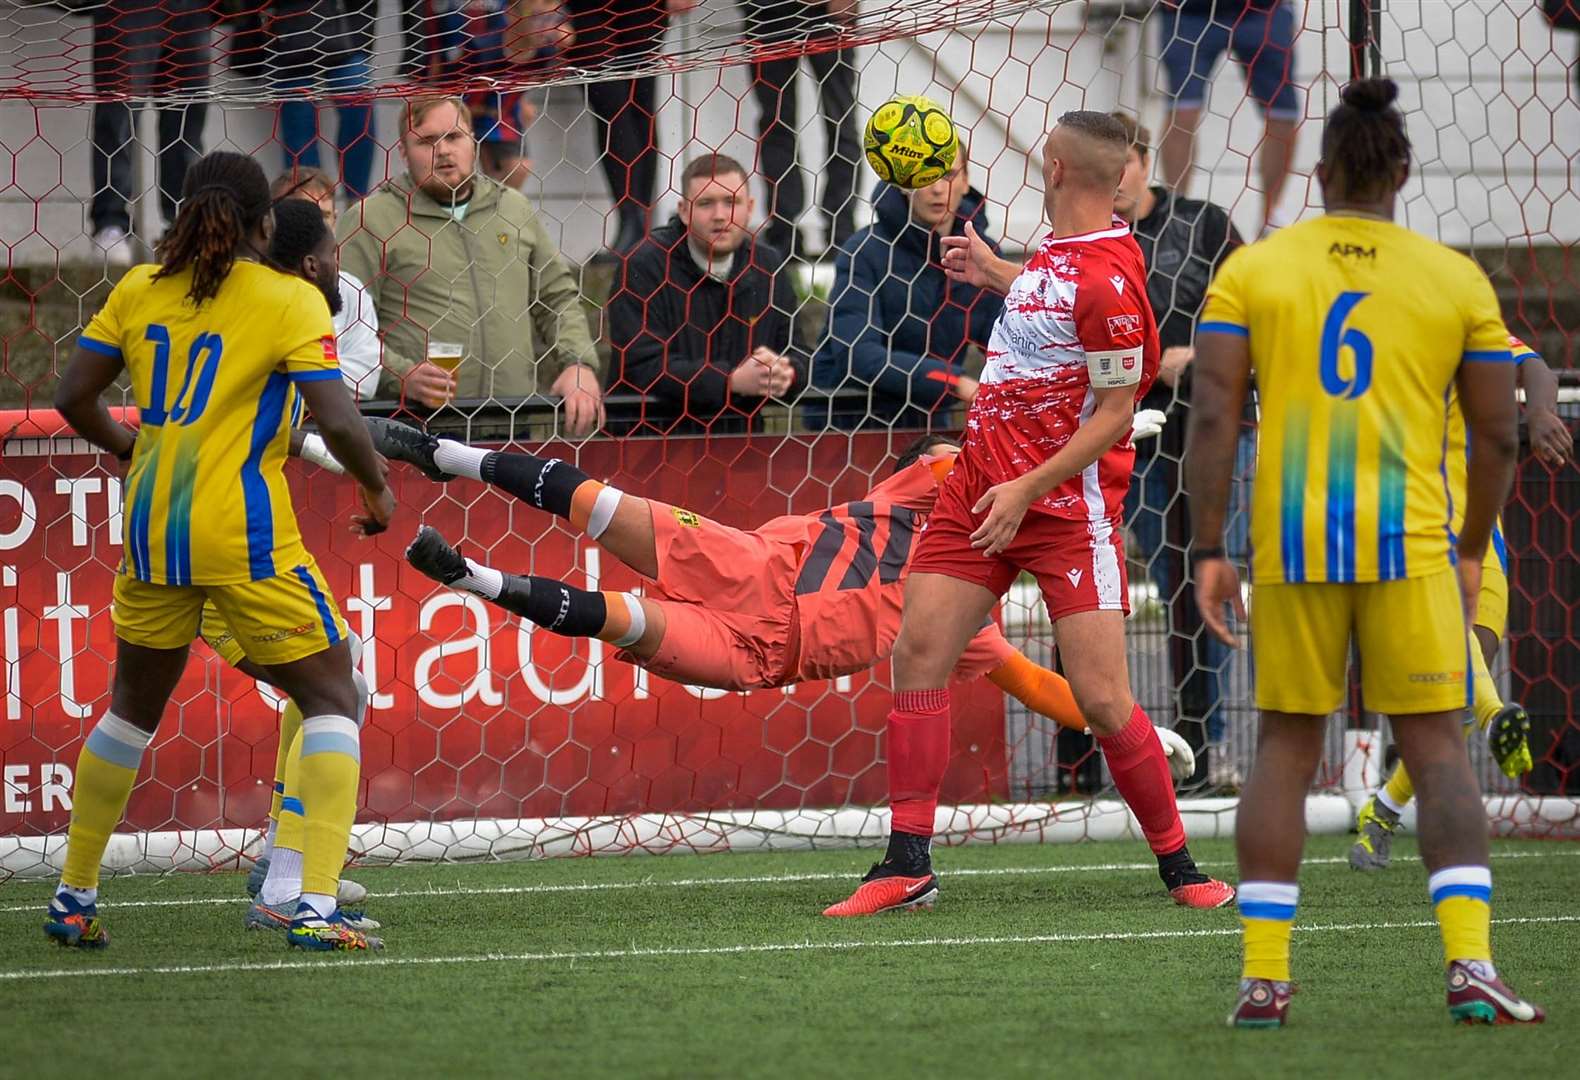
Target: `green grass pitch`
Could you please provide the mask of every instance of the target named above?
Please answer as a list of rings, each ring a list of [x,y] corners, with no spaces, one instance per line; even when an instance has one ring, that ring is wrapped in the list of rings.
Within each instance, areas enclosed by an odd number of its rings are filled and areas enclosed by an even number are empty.
[[[1298,993],[1285,1031],[1240,1033],[1223,1027],[1239,967],[1235,911],[1187,912],[1164,897],[1144,845],[958,847],[936,853],[944,890],[935,912],[860,920],[824,920],[820,908],[848,893],[872,852],[653,857],[358,869],[389,947],[377,956],[308,956],[288,951],[280,935],[243,931],[240,874],[108,880],[100,903],[113,943],[105,953],[68,952],[48,943],[40,930],[46,883],[0,885],[0,1071],[12,1075],[280,1075],[674,1077],[1484,1076],[1561,1071],[1577,1052],[1580,845],[1505,841],[1494,844],[1496,958],[1513,986],[1549,1009],[1543,1028],[1454,1029],[1443,1006],[1440,948],[1411,842],[1400,841],[1393,870],[1363,877],[1343,865],[1346,837],[1311,841],[1294,948]],[[1232,844],[1212,840],[1192,845],[1206,868],[1232,876]]]

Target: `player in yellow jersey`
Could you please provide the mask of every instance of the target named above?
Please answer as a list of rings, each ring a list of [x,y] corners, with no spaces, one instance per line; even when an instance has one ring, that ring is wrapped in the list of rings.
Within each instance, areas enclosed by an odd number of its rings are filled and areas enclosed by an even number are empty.
[[[1184,457],[1194,536],[1205,546],[1223,534],[1238,428],[1248,384],[1254,376],[1261,414],[1252,507],[1252,636],[1262,723],[1258,755],[1241,797],[1236,831],[1245,962],[1231,1025],[1272,1028],[1284,1024],[1290,997],[1289,945],[1305,831],[1304,800],[1322,758],[1326,716],[1344,703],[1349,645],[1357,645],[1366,707],[1389,714],[1396,740],[1419,789],[1422,853],[1443,941],[1449,1011],[1458,1022],[1533,1022],[1544,1014],[1503,985],[1491,963],[1488,828],[1459,725],[1468,701],[1468,634],[1495,516],[1509,489],[1517,446],[1514,371],[1505,328],[1489,281],[1471,261],[1392,222],[1398,193],[1409,175],[1411,152],[1393,81],[1374,78],[1348,85],[1326,122],[1317,174],[1328,213],[1231,254],[1209,291],[1198,330],[1192,418]],[[1198,602],[1207,629],[1232,645],[1225,607],[1243,614],[1239,578],[1220,545],[1193,550]],[[1467,500],[1457,537],[1445,478],[1449,404],[1457,389],[1468,432]]]
[[[141,760],[184,667],[207,598],[235,631],[247,656],[304,711],[300,789],[305,811],[304,889],[287,941],[309,950],[367,949],[376,943],[341,920],[334,897],[357,795],[359,749],[350,653],[344,623],[299,533],[281,467],[289,441],[289,392],[300,393],[332,453],[359,482],[366,511],[354,521],[366,535],[386,529],[394,507],[384,468],[339,377],[327,304],[314,286],[262,264],[273,222],[266,179],[251,157],[223,152],[205,156],[187,173],[180,212],[159,248],[160,264],[130,269],[89,324],[55,393],[56,406],[76,433],[128,464],[123,557],[114,590],[113,615],[118,641],[110,708],[89,733],[78,760],[65,867],[45,925],[48,935],[65,945],[98,947],[108,943],[96,909],[100,862],[112,831],[123,815]],[[129,374],[142,423],[135,434],[111,418],[100,396],[124,370]]]
[[[1466,737],[1485,731],[1490,750],[1505,775],[1515,779],[1533,767],[1528,740],[1530,721],[1521,705],[1503,703],[1490,670],[1505,635],[1508,610],[1508,552],[1498,525],[1483,563],[1481,589],[1477,604],[1470,655],[1474,677],[1473,706],[1465,730]],[[1508,342],[1526,398],[1525,410],[1532,448],[1542,460],[1556,467],[1566,462],[1573,452],[1573,437],[1556,412],[1558,381],[1538,353],[1512,334]],[[1357,870],[1385,869],[1391,861],[1391,841],[1404,807],[1412,800],[1414,787],[1403,762],[1396,765],[1386,784],[1362,805],[1357,816],[1358,839],[1349,852],[1350,865]],[[1445,457],[1457,529],[1465,500],[1467,452],[1465,426],[1456,398],[1449,419],[1449,443]]]

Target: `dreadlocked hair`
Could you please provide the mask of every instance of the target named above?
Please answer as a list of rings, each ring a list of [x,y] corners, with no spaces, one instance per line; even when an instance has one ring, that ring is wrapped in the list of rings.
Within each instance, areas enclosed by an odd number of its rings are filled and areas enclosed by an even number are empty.
[[[924,454],[940,445],[950,445],[957,444],[958,440],[947,435],[930,433],[920,437],[905,447],[900,453],[892,470],[895,474],[918,461]]]
[[[238,248],[271,210],[269,187],[261,166],[252,158],[236,152],[216,151],[201,157],[186,173],[179,213],[156,249],[161,268],[153,275],[155,279],[192,269],[192,280],[187,296],[197,305],[215,296],[234,265]]]
[[[1350,83],[1341,90],[1339,105],[1328,115],[1322,137],[1321,157],[1325,164],[1329,187],[1337,190],[1346,201],[1374,201],[1390,197],[1397,187],[1400,170],[1410,167],[1412,150],[1402,113],[1395,105],[1399,89],[1391,78],[1371,78]]]

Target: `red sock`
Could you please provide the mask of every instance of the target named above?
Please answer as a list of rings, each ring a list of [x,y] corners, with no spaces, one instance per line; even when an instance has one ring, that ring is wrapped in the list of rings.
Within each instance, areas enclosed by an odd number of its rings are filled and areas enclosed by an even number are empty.
[[[1162,746],[1146,713],[1136,703],[1128,724],[1115,736],[1098,738],[1116,787],[1124,800],[1137,818],[1153,852],[1159,855],[1171,853],[1186,845],[1186,834],[1177,807],[1172,778]]]
[[[894,706],[888,718],[888,764],[893,830],[928,837],[932,837],[939,791],[948,763],[950,740],[950,692],[946,689],[895,692]]]

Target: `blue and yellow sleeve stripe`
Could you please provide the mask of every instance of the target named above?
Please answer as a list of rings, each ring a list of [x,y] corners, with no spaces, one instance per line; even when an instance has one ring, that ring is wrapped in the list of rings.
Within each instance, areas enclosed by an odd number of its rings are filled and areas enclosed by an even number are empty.
[[[1512,351],[1508,349],[1494,350],[1466,350],[1462,355],[1462,361],[1467,362],[1477,362],[1504,363],[1515,362],[1515,357]]]
[[[1197,325],[1197,333],[1222,333],[1245,337],[1249,337],[1249,328],[1242,325],[1225,321],[1218,320],[1214,321],[1203,321]]]
[[[298,383],[316,381],[337,380],[342,377],[338,368],[330,369],[313,369],[288,372],[289,382]]]
[[[105,356],[120,359],[123,354],[119,346],[82,335],[77,340],[78,346],[86,351]]]

